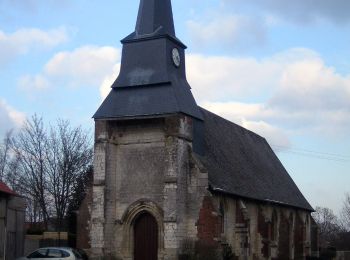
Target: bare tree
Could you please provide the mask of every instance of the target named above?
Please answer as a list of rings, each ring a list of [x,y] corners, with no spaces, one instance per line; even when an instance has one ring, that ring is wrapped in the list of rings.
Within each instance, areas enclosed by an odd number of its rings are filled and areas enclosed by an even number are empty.
[[[18,173],[19,171],[18,180],[19,188],[26,197],[30,200],[32,200],[33,205],[38,205],[40,209],[40,212],[36,212],[38,207],[32,207],[35,211],[33,214],[37,220],[38,216],[42,216],[45,226],[47,227],[50,214],[49,205],[50,201],[50,197],[47,192],[47,186],[48,180],[46,172],[46,155],[48,144],[48,140],[42,118],[35,115],[31,119],[26,121],[24,125],[17,135],[12,140],[12,148],[18,161]]]
[[[69,203],[72,197],[73,192],[79,178],[85,173],[92,162],[92,156],[91,141],[87,133],[84,132],[81,127],[73,128],[68,121],[58,120],[57,126],[51,127],[50,134],[48,141],[47,154],[48,191],[54,200],[54,205],[57,221],[56,226],[57,232],[61,229],[63,220],[66,215]]]
[[[345,230],[346,229],[349,233],[350,231],[350,193],[346,193],[348,194],[345,194],[345,198],[342,210],[341,211],[341,218],[342,224]]]
[[[11,142],[12,130],[7,132],[3,141],[3,143],[0,143],[0,181],[4,181],[5,177],[6,177],[7,169],[9,164],[10,158],[10,148]]]
[[[26,212],[26,221],[30,223],[31,225],[31,229],[37,230],[41,230],[43,228],[42,224],[43,218],[42,211],[38,202],[35,198],[33,198],[27,197],[26,204],[27,207]]]
[[[11,155],[10,159],[7,164],[6,170],[4,176],[4,182],[9,186],[16,192],[20,194],[22,194],[21,188],[18,183],[18,177],[20,174],[19,158],[15,155]]]
[[[317,224],[318,224],[319,230],[320,243],[321,247],[326,247],[336,240],[338,235],[341,230],[341,227],[338,219],[335,215],[331,209],[327,208],[320,207],[316,207],[315,211],[312,215]]]
[[[8,181],[17,191],[25,196],[28,200],[28,220],[34,223],[43,221],[47,229],[50,220],[55,220],[56,230],[61,230],[63,220],[67,213],[67,209],[72,197],[73,192],[81,175],[85,173],[92,162],[92,149],[90,137],[81,127],[72,127],[68,121],[58,120],[56,124],[48,129],[44,127],[43,119],[37,116],[33,116],[30,120],[27,120],[22,128],[17,135],[12,138],[11,147],[13,151],[12,159],[8,167],[10,169],[8,176]]]
[[[90,165],[87,170],[86,172],[79,177],[73,191],[72,196],[69,203],[68,210],[72,213],[75,211],[79,210],[80,207],[83,201],[92,187],[93,177],[93,165]]]

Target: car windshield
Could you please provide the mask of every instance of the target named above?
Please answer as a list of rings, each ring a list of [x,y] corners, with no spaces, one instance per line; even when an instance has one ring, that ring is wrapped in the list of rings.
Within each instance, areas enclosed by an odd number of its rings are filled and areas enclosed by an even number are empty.
[[[49,249],[48,256],[48,258],[58,258],[62,257],[62,253],[61,250],[55,249]]]
[[[73,254],[78,258],[81,259],[83,258],[81,254],[76,250],[74,249],[72,249]]]
[[[71,256],[73,253],[76,257],[76,258],[80,259],[82,258],[79,253],[74,252],[74,251],[69,249],[49,248],[43,248],[35,251],[26,257],[29,259],[48,258],[67,258]]]
[[[47,249],[39,249],[35,251],[29,255],[28,256],[27,258],[44,258],[46,257]]]

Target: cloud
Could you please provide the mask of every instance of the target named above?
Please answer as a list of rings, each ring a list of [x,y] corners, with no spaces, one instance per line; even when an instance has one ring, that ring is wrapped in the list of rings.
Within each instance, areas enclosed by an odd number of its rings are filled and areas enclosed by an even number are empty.
[[[40,51],[54,47],[67,41],[69,37],[65,28],[61,27],[62,28],[53,29],[48,31],[44,31],[39,29],[20,29],[13,33],[8,34],[0,30],[0,67],[6,65],[19,55],[27,54],[29,51],[33,50]]]
[[[337,24],[344,23],[348,23],[350,20],[349,12],[350,8],[350,1],[346,0],[295,0],[291,1],[271,0],[260,1],[252,0],[221,0],[227,6],[231,6],[236,9],[243,6],[252,6],[260,11],[262,10],[266,12],[277,16],[283,19],[292,21],[292,22],[300,24],[311,23],[321,20],[327,20]]]
[[[45,6],[56,7],[54,8],[61,7],[65,7],[69,5],[70,1],[68,0],[2,0],[0,3],[0,14],[2,13],[6,13],[6,10],[16,11],[20,11],[28,13],[34,13],[41,7]]]
[[[287,149],[291,147],[291,143],[287,133],[286,129],[284,129],[268,123],[270,117],[276,116],[273,111],[269,111],[265,108],[263,104],[251,104],[235,102],[210,102],[200,102],[200,105],[213,112],[220,115],[225,118],[242,126],[258,134],[267,139],[268,142],[272,145],[276,145],[284,148],[282,149]]]
[[[229,119],[261,134],[276,145],[284,146],[288,144],[287,135],[301,133],[312,133],[324,136],[346,136],[350,130],[350,75],[340,75],[334,68],[327,66],[318,53],[308,49],[291,49],[263,59],[226,57],[195,55],[189,55],[187,64],[188,78],[195,96],[199,104]]]
[[[32,76],[33,75],[28,75],[21,77],[18,82],[18,84],[21,89],[34,90],[43,90],[48,89],[50,84],[46,78],[40,75],[36,75]]]
[[[262,59],[250,58],[238,58],[223,56],[207,56],[195,54],[187,54],[187,76],[198,104],[265,137],[272,144],[287,148],[291,146],[290,139],[291,134],[306,133],[316,133],[320,135],[345,136],[350,130],[349,114],[350,110],[350,75],[340,75],[334,68],[327,66],[318,53],[313,50],[302,48],[288,50]],[[115,65],[108,67],[103,76],[99,77],[99,89],[102,100],[109,94],[110,87],[119,74],[120,62],[120,56],[109,61]]]
[[[114,82],[119,74],[120,70],[120,63],[117,63],[113,68],[113,70],[111,74],[110,75],[106,75],[102,82],[102,83],[99,88],[101,97],[103,101],[105,99],[111,90],[111,87]]]
[[[255,122],[253,121],[242,121],[242,126],[266,138],[269,143],[275,147],[279,147],[278,150],[282,150],[287,149],[291,147],[291,143],[288,136],[284,130],[275,126],[271,125],[266,122],[262,121]]]
[[[321,109],[326,108],[331,111],[343,108],[350,109],[349,93],[350,87],[350,75],[346,76],[343,76],[337,73],[334,68],[326,66],[323,60],[319,57],[313,57],[315,58],[297,61],[291,64],[286,65],[280,80],[280,88],[271,101],[269,105],[287,109],[303,110],[310,109]]]
[[[187,22],[187,27],[193,43],[200,47],[217,46],[228,48],[245,48],[263,44],[265,42],[266,32],[265,24],[263,20],[256,17],[237,15],[226,15],[221,13],[212,15],[206,19],[201,18],[201,21],[191,20]]]
[[[0,123],[1,121],[0,128],[0,136],[3,136],[6,132],[7,131],[13,128],[17,128],[21,126],[25,120],[25,116],[23,113],[16,110],[7,103],[4,99],[0,98]]]
[[[209,96],[212,101],[220,100],[224,100],[229,97],[229,100],[247,98],[256,95],[261,95],[267,92],[273,91],[273,88],[278,85],[278,75],[280,75],[282,69],[278,63],[274,62],[270,59],[260,60],[253,58],[235,58],[227,56],[208,56],[193,54],[187,56],[187,62],[186,66],[188,71],[188,77],[197,98],[201,100],[206,100]]]
[[[90,46],[84,46],[69,52],[61,52],[56,54],[47,62],[42,71],[36,75],[28,75],[21,77],[18,83],[21,88],[41,90],[59,85],[75,88],[94,86],[98,86],[110,75],[114,73],[115,66],[120,60],[120,50],[116,48],[105,46],[106,47]]]
[[[74,85],[88,84],[89,85],[96,85],[100,83],[102,78],[112,70],[115,64],[120,58],[120,52],[118,49],[111,47],[84,46],[71,52],[62,52],[55,55],[46,65],[43,72],[50,77],[55,78],[68,78],[70,82]]]
[[[310,61],[319,58],[318,54],[309,49],[299,48],[295,48],[265,58],[259,59],[251,57],[239,58],[227,56],[207,56],[195,54],[191,54],[187,56],[187,63],[188,77],[193,87],[195,96],[204,101],[208,96],[214,101],[227,99],[231,102],[233,97],[236,100],[246,100],[252,97],[271,95],[281,86],[281,79],[286,71],[286,67],[303,61]]]
[[[350,75],[341,75],[333,68],[325,64],[321,56],[316,52],[309,49],[300,48],[287,50],[265,58],[239,58],[223,56],[209,56],[194,54],[187,55],[187,76],[198,104],[266,137],[270,143],[281,146],[290,146],[289,135],[303,133],[314,133],[324,136],[345,136],[350,130],[349,116],[350,112]],[[55,86],[82,87],[98,87],[102,100],[106,97],[113,82],[118,76],[120,65],[120,50],[112,47],[85,46],[69,52],[62,52],[55,55],[50,59],[39,74],[23,76],[19,81],[19,85],[23,88],[42,90]]]

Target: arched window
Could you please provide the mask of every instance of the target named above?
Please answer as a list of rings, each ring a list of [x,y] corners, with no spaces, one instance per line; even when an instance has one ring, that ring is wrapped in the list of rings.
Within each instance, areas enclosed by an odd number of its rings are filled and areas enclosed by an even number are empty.
[[[277,240],[278,224],[278,219],[276,211],[273,211],[271,222],[271,241],[275,241]]]
[[[221,233],[224,234],[225,232],[225,211],[224,204],[221,200],[219,208],[220,213],[221,225]]]
[[[247,225],[247,217],[243,214],[248,212],[244,204],[241,200],[237,200],[236,203],[236,225],[245,226]]]

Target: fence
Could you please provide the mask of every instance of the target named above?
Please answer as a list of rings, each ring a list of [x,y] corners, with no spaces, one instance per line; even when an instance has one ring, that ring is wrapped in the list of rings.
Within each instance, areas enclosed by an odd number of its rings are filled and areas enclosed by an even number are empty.
[[[27,255],[32,252],[39,248],[44,247],[67,247],[69,243],[68,242],[68,234],[65,232],[58,233],[56,232],[44,232],[43,235],[26,235],[25,240],[25,255]]]

